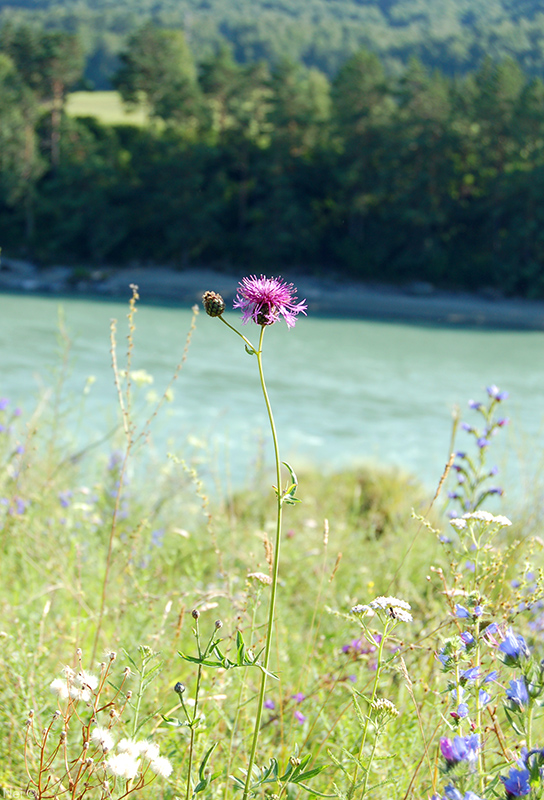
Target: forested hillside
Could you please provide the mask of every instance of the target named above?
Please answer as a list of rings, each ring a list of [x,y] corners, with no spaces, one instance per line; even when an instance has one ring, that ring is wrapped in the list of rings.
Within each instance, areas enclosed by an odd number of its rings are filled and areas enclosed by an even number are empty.
[[[106,125],[93,118],[72,119],[65,112],[66,93],[80,77],[84,64],[78,38],[70,34],[4,26],[0,38],[0,240],[5,252],[51,262],[90,266],[128,263],[185,265],[206,263],[237,270],[243,265],[276,271],[290,265],[327,274],[398,282],[423,279],[448,288],[493,288],[506,293],[544,297],[544,80],[527,75],[512,58],[498,63],[486,58],[475,72],[458,79],[430,70],[414,59],[397,75],[390,75],[376,54],[361,50],[346,61],[331,81],[320,71],[285,61],[271,69],[262,61],[239,65],[225,46],[207,59],[188,45],[182,32],[145,25],[129,37],[112,80],[123,98],[146,109],[147,125]]]
[[[513,56],[527,73],[544,75],[544,11],[541,0],[10,0],[0,3],[0,23],[10,20],[16,23],[35,21],[49,28],[61,28],[78,34],[82,40],[87,58],[86,75],[96,88],[105,86],[115,66],[115,57],[125,44],[127,34],[149,19],[161,26],[182,28],[198,59],[209,57],[219,42],[226,39],[232,44],[237,62],[246,63],[262,59],[272,64],[285,57],[319,69],[332,77],[349,55],[364,47],[378,54],[389,72],[398,74],[411,56],[417,56],[426,65],[452,75],[476,70],[485,54],[497,59]]]

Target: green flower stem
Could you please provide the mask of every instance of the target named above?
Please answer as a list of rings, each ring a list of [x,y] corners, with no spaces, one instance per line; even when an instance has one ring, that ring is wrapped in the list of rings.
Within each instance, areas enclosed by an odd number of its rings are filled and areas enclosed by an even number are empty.
[[[259,345],[257,350],[239,333],[257,356],[261,386],[268,414],[272,436],[276,465],[277,487],[277,521],[271,590],[269,603],[268,622],[263,661],[264,670],[268,670],[273,632],[278,578],[281,536],[282,510],[281,481],[281,465],[277,435],[272,411],[265,383],[262,361],[262,346],[265,326],[261,326]],[[259,735],[266,687],[266,672],[261,670],[261,684],[260,688],[252,742],[247,771],[243,800],[247,800],[249,794]]]
[[[241,333],[224,319],[222,315],[218,317],[224,324],[238,335],[246,344],[254,354],[259,355],[261,351],[262,340],[263,336],[264,326],[261,327],[261,332],[259,346],[259,350],[257,351],[250,341]],[[266,392],[266,388],[264,386],[264,380],[262,377],[262,364],[260,367],[261,381],[265,395],[265,399],[267,403],[267,407],[269,411],[269,415],[271,418],[271,413]],[[275,434],[273,419],[272,418],[271,423],[273,430],[273,437]]]
[[[375,701],[380,677],[384,645],[388,634],[388,623],[386,622],[383,635],[378,648],[376,673],[373,684],[372,691],[360,746],[355,768],[347,796],[349,800],[353,797],[357,783],[360,765],[363,757],[368,731],[372,709],[372,705]],[[359,797],[364,798],[367,786],[372,759],[375,749],[374,748],[370,759],[366,767],[361,796]]]

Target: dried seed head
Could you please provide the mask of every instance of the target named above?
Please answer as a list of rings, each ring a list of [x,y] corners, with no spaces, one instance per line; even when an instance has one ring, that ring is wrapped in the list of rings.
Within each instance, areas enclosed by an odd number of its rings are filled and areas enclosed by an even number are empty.
[[[128,690],[126,694],[126,699],[129,700],[131,699],[132,695],[132,691]]]
[[[221,295],[212,291],[206,291],[202,298],[203,305],[207,314],[212,317],[217,317],[222,315],[225,310],[226,306],[225,302]]]

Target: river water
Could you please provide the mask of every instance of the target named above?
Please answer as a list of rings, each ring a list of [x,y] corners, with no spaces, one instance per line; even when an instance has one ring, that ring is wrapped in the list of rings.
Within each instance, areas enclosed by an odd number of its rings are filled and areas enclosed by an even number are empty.
[[[449,453],[452,409],[459,404],[463,419],[475,423],[480,417],[466,407],[468,399],[485,399],[485,386],[495,383],[511,393],[504,409],[512,424],[498,436],[493,452],[514,494],[532,482],[544,440],[543,420],[544,374],[544,332],[474,330],[311,317],[301,318],[292,331],[280,323],[266,330],[264,353],[265,370],[284,458],[298,468],[308,464],[330,469],[367,461],[397,465],[418,475],[431,489],[437,483]],[[109,349],[110,318],[118,319],[119,363],[124,366],[127,305],[105,301],[2,295],[0,299],[1,395],[22,406],[27,417],[45,387],[52,385],[60,365],[59,308],[72,341],[64,406],[65,422],[77,446],[89,444],[107,435],[119,420]],[[245,352],[243,342],[225,326],[201,312],[185,364],[174,388],[174,400],[166,405],[152,427],[152,443],[156,457],[164,459],[168,450],[189,459],[198,458],[213,465],[217,474],[238,482],[250,477],[263,454],[271,460],[266,416],[259,386],[256,359]],[[133,369],[148,371],[155,381],[137,389],[138,420],[144,422],[151,407],[146,398],[150,391],[162,392],[180,358],[191,319],[190,310],[142,304],[137,312]],[[466,448],[468,435],[460,431],[456,447]],[[258,327],[240,327],[248,337],[257,337]],[[240,325],[237,315],[226,315],[231,324]]]

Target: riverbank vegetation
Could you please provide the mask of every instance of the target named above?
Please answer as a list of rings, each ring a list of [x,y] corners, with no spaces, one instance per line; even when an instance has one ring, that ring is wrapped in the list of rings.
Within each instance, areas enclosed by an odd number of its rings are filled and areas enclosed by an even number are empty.
[[[86,267],[131,263],[183,265],[205,263],[226,269],[255,264],[277,271],[278,265],[302,268],[324,275],[401,283],[418,279],[453,289],[486,289],[528,297],[544,297],[542,194],[544,190],[544,83],[527,75],[513,59],[495,63],[487,58],[474,73],[458,79],[430,71],[416,60],[393,76],[375,55],[363,50],[346,61],[331,82],[322,72],[285,61],[271,69],[263,62],[239,65],[225,46],[199,64],[181,32],[146,25],[131,37],[113,80],[126,104],[151,119],[147,125],[108,124],[91,115],[76,119],[65,114],[66,91],[81,77],[84,61],[80,42],[72,34],[3,26],[0,57],[0,232],[4,253]]]
[[[414,479],[396,472],[363,468],[329,476],[320,469],[297,477],[287,469],[278,494],[269,489],[273,479],[266,460],[250,486],[222,498],[209,497],[195,465],[174,457],[141,470],[155,410],[140,414],[137,394],[147,377],[135,367],[136,293],[129,308],[127,361],[116,350],[126,331],[112,326],[113,365],[120,405],[119,432],[106,458],[70,445],[70,413],[82,414],[81,404],[63,396],[61,376],[36,409],[19,409],[7,398],[0,398],[2,583],[1,591],[0,786],[7,798],[29,786],[36,798],[61,797],[229,798],[242,796],[262,666],[274,559],[277,500],[286,499],[274,631],[256,762],[246,795],[270,797],[462,798],[542,797],[542,562],[539,520],[513,523],[501,514],[501,489],[488,452],[506,424],[507,393],[492,385],[463,412],[464,439],[434,500]],[[198,322],[217,326],[217,335],[230,335],[215,318]],[[220,298],[213,297],[212,315],[221,315]],[[261,324],[242,329],[252,339]],[[267,347],[274,347],[274,329],[267,331]],[[190,349],[191,328],[178,374]]]

